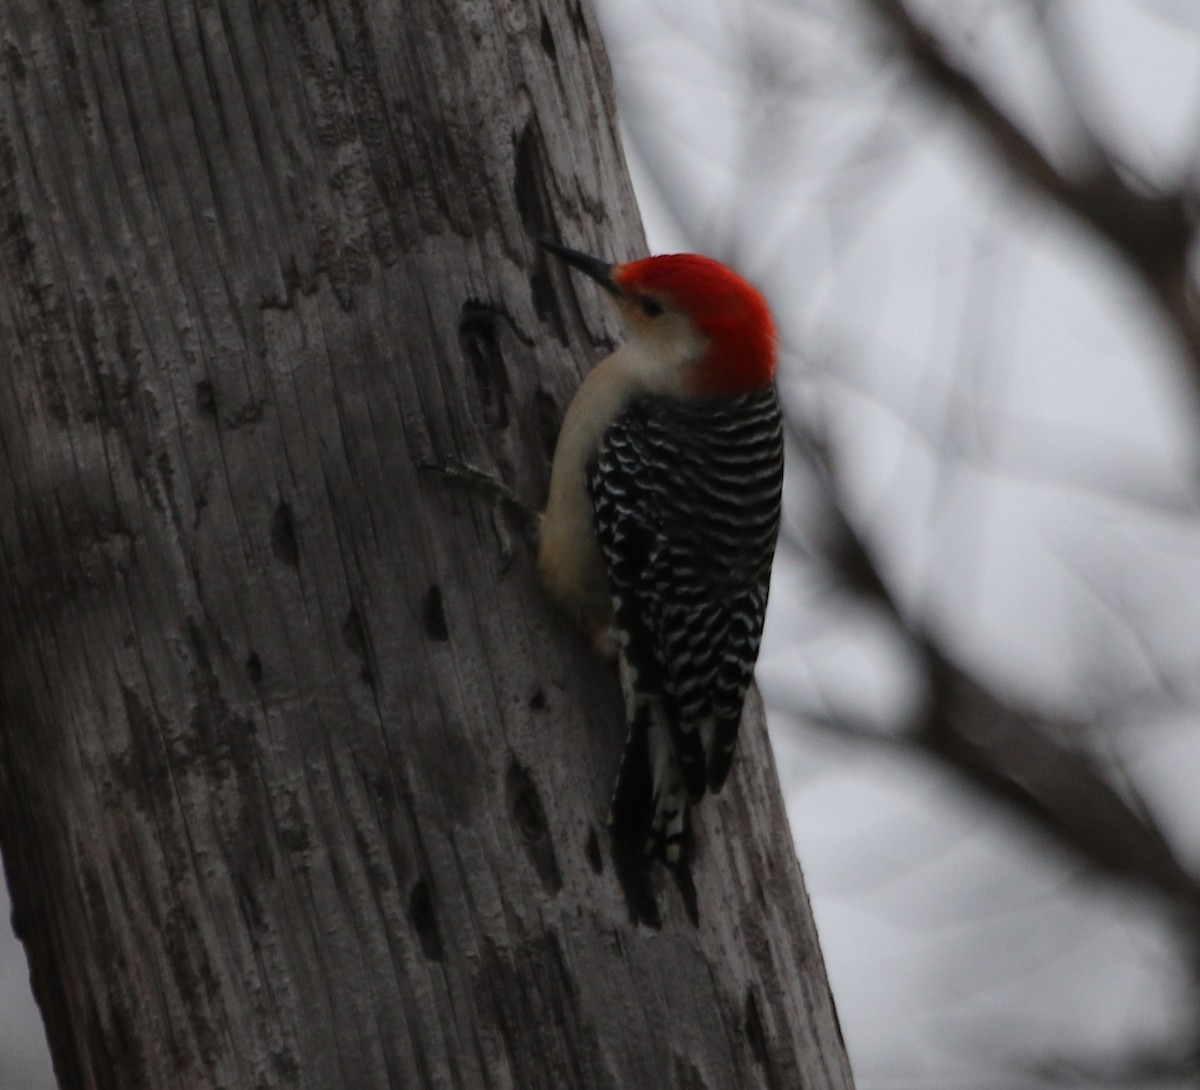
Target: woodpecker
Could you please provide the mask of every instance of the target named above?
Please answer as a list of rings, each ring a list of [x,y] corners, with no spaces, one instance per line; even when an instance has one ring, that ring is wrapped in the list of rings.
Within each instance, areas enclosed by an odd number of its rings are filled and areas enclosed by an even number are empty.
[[[613,297],[627,332],[622,344],[589,373],[565,413],[553,460],[549,497],[540,528],[538,567],[545,587],[591,638],[597,650],[617,656],[629,731],[608,819],[616,859],[639,864],[657,858],[674,869],[687,865],[691,842],[689,807],[722,788],[730,768],[746,693],[758,653],[780,516],[783,463],[781,416],[774,385],[776,335],[768,307],[757,290],[721,263],[696,254],[672,254],[613,264],[549,241],[540,246],[591,278]]]

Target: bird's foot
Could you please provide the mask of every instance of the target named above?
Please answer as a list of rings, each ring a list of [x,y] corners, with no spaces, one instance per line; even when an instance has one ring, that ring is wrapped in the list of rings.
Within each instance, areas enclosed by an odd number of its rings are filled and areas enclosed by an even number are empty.
[[[537,515],[505,482],[477,467],[452,459],[437,463],[424,463],[419,468],[425,471],[438,472],[448,480],[459,484],[492,500],[491,519],[501,559],[501,570],[506,571],[511,564],[514,553],[512,535],[504,516],[505,507],[516,512],[525,525],[536,524]]]

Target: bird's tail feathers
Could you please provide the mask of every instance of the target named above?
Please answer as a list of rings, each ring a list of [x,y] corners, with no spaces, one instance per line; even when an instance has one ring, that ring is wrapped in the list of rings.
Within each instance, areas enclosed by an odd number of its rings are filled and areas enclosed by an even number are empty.
[[[637,671],[624,654],[619,655],[619,665],[629,731],[610,808],[609,827],[615,864],[634,917],[655,927],[661,923],[656,900],[649,884],[649,864],[657,858],[672,871],[688,914],[694,923],[698,922],[696,895],[690,872],[693,843],[689,817],[689,794],[677,760],[670,714],[664,695],[641,688]]]
[[[689,834],[688,795],[675,753],[670,722],[663,697],[640,691],[633,684],[636,679],[634,671],[622,656],[621,669],[629,730],[610,810],[609,825],[615,840],[619,840],[630,854],[659,859],[672,866],[682,860]]]

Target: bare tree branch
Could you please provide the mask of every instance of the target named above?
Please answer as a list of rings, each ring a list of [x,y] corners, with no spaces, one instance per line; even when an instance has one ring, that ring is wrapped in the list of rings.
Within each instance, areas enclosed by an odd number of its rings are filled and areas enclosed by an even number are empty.
[[[1116,788],[1093,757],[1067,740],[1083,733],[1081,725],[1039,715],[1006,698],[954,661],[937,636],[897,601],[839,498],[829,452],[820,438],[799,432],[793,423],[793,435],[822,486],[828,522],[822,533],[822,557],[843,587],[881,607],[899,627],[910,643],[928,698],[916,722],[909,725],[908,740],[950,767],[989,797],[1020,814],[1086,863],[1168,898],[1187,912],[1200,912],[1200,881],[1181,863],[1161,829]],[[857,729],[854,736],[895,740],[885,733]]]
[[[918,74],[933,88],[958,106],[1015,175],[1105,238],[1146,284],[1188,355],[1191,381],[1200,389],[1200,312],[1188,267],[1188,257],[1198,230],[1194,194],[1184,191],[1150,193],[1134,187],[1110,156],[1085,131],[1079,135],[1082,143],[1093,148],[1087,168],[1076,177],[1060,171],[1014,119],[1000,105],[967,69],[953,59],[931,29],[920,22],[902,0],[863,0],[894,33],[896,41]]]

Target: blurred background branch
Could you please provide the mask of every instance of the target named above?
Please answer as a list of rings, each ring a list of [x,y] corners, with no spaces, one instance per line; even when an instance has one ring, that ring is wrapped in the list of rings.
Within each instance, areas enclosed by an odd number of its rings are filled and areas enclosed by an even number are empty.
[[[914,718],[886,734],[860,729],[858,737],[892,743],[897,737],[947,765],[985,794],[1044,831],[1090,866],[1143,887],[1146,892],[1167,897],[1189,916],[1200,910],[1200,883],[1177,859],[1167,839],[1141,804],[1116,788],[1097,761],[1070,741],[1087,737],[1092,725],[1047,718],[1002,696],[980,678],[954,663],[935,635],[922,629],[920,620],[908,617],[893,596],[839,500],[827,448],[813,434],[792,432],[824,489],[825,515],[820,558],[841,588],[878,606],[899,627],[912,654],[925,697]]]
[[[1105,239],[1142,279],[1180,340],[1195,388],[1200,392],[1200,306],[1189,264],[1197,229],[1197,193],[1188,182],[1166,191],[1138,175],[1133,166],[1102,145],[1078,108],[1073,111],[1074,145],[1085,150],[1075,170],[1058,169],[1036,143],[985,89],[966,67],[955,60],[932,28],[917,18],[904,0],[863,0],[893,32],[893,39],[914,69],[933,92],[958,107],[1016,176]],[[1069,43],[1047,37],[1045,51],[1060,75],[1067,66]],[[1044,33],[1053,24],[1046,12],[1055,5],[1037,3]],[[1075,101],[1071,80],[1059,79],[1069,101]]]

